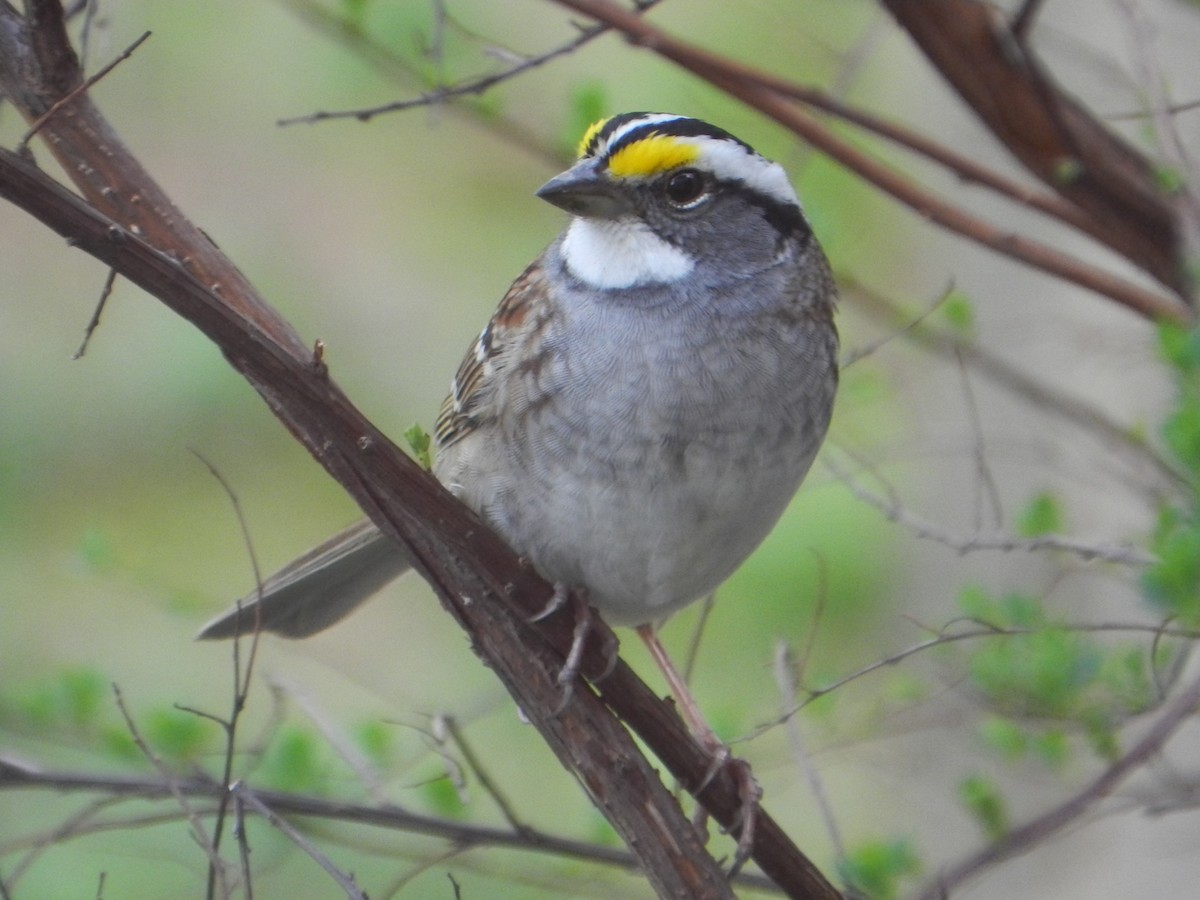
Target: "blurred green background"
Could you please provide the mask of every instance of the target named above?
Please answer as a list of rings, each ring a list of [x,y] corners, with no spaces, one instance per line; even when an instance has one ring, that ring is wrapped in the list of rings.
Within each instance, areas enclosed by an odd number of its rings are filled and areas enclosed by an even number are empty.
[[[920,306],[940,294],[951,276],[981,299],[992,290],[1001,302],[978,312],[980,330],[1009,328],[1020,313],[1003,304],[1030,276],[999,286],[993,257],[913,229],[912,219],[766,121],[675,69],[611,36],[506,84],[472,105],[279,128],[277,119],[411,98],[438,80],[455,81],[569,40],[577,31],[561,9],[539,2],[453,2],[440,22],[433,2],[331,3],[319,8],[353,21],[392,61],[372,60],[355,30],[330,28],[303,2],[103,3],[87,53],[93,71],[149,29],[154,36],[92,92],[147,169],[308,340],[323,339],[332,376],[388,434],[431,423],[457,362],[514,276],[556,234],[564,218],[532,193],[564,165],[588,113],[655,108],[713,120],[787,166],[838,272]],[[196,330],[121,281],[84,358],[70,361],[104,282],[104,269],[8,206],[0,213],[0,753],[44,766],[147,772],[117,714],[108,684],[116,683],[144,733],[181,768],[219,766],[219,736],[173,704],[226,714],[232,690],[229,646],[192,643],[197,628],[253,585],[253,573],[230,501],[195,454],[213,463],[236,491],[265,570],[281,564],[357,516],[355,509]],[[436,714],[454,714],[486,756],[491,772],[533,826],[590,839],[608,831],[418,579],[410,576],[339,627],[304,643],[264,640],[243,733],[247,748],[264,742],[255,782],[393,802],[481,823],[501,819],[475,783],[456,796],[428,734]],[[895,608],[943,621],[954,614],[953,587],[1000,570],[897,546],[896,531],[818,465],[779,529],[720,594],[696,663],[696,695],[721,732],[732,740],[775,718],[783,704],[770,665],[780,639],[799,649],[815,679],[848,673],[921,635]],[[857,102],[971,128],[872,2],[672,0],[655,13],[655,22],[700,44],[805,82],[836,86]],[[440,861],[442,842],[318,824],[321,846],[375,896],[451,897],[450,870],[468,897],[648,896],[639,880],[574,864],[480,849]],[[832,441],[885,460],[890,477],[929,498],[947,493],[946,459],[970,474],[969,438],[930,439],[945,394],[929,393],[920,356],[899,349],[846,371]],[[939,764],[909,746],[898,768],[876,765],[892,754],[852,743],[926,688],[902,678],[864,688],[836,729],[821,732],[835,698],[812,714],[842,830],[851,837],[944,830],[952,812],[914,824],[914,778]],[[76,837],[28,860],[16,897],[91,896],[102,871],[108,897],[199,896],[207,861],[181,824]],[[832,857],[830,839],[778,727],[736,748],[752,759],[774,811],[823,865]],[[337,896],[308,860],[262,822],[250,824],[260,896]],[[53,827],[82,802],[39,794],[0,793],[0,875],[11,875],[27,836]],[[882,333],[847,302],[841,322],[844,344],[861,347]],[[330,748],[342,738],[368,757],[379,780],[368,785]],[[1158,390],[1148,329],[1116,319],[1134,334],[1139,372]],[[667,629],[666,642],[682,654],[698,614],[690,609]],[[634,641],[623,642],[632,664],[656,685],[656,672]],[[11,147],[24,125],[1,107],[0,138]],[[1142,508],[1112,526],[1125,535],[1147,525]],[[1103,304],[1069,291],[1060,308],[1096,310]],[[941,388],[961,406],[961,385],[952,371]],[[1033,476],[1010,487],[1019,500],[1037,486]],[[1033,339],[1028,366],[1049,365]],[[1028,470],[1027,446],[1005,462]],[[1154,409],[1135,406],[1131,419],[1153,421]],[[1046,576],[1036,565],[1006,583]]]

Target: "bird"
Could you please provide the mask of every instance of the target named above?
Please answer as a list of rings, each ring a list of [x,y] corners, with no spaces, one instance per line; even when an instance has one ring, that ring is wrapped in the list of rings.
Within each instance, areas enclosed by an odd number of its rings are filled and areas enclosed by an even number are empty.
[[[668,113],[628,112],[597,121],[582,136],[576,161],[535,193],[570,216],[563,232],[518,276],[461,362],[436,420],[434,475],[557,588],[577,589],[609,624],[632,626],[648,645],[697,739],[715,752],[720,746],[658,638],[658,627],[670,614],[713,593],[769,534],[807,474],[828,430],[838,381],[837,293],[831,268],[784,169],[735,136],[700,119]],[[333,625],[410,567],[403,551],[368,521],[361,521],[298,558],[201,631],[200,639],[228,638],[260,629],[290,638],[303,638]]]

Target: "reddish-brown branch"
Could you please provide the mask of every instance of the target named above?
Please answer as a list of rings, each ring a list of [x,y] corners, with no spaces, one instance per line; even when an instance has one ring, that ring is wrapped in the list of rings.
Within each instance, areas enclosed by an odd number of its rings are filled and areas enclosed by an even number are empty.
[[[1160,187],[1149,160],[1107,128],[1083,106],[1063,92],[1043,68],[1022,37],[1013,33],[994,6],[969,0],[881,0],[885,6],[996,137],[1028,170],[1088,214],[1095,226],[1088,231],[1188,300],[1192,291],[1181,256],[1178,214],[1173,204]]]

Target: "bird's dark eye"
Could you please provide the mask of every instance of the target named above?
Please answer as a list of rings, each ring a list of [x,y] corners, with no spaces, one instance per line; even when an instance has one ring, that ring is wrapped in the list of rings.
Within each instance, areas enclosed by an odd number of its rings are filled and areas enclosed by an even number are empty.
[[[679,206],[686,206],[694,203],[703,196],[706,190],[706,182],[704,176],[695,169],[683,169],[672,174],[668,179],[665,185],[665,192],[670,201]]]

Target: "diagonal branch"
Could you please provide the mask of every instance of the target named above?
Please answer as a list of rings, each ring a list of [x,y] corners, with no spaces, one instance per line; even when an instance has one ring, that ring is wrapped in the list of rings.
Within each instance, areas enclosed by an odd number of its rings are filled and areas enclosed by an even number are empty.
[[[1187,276],[1184,255],[1197,249],[1182,246],[1179,213],[1180,197],[1170,199],[1162,189],[1149,160],[1107,128],[1090,111],[1060,89],[1030,50],[1023,30],[1011,31],[993,6],[968,0],[933,0],[916,4],[908,0],[882,0],[883,4],[996,137],[1034,175],[1090,215],[1093,235],[1176,291],[1182,299],[1190,299],[1195,288]]]
[[[416,569],[434,588],[442,604],[467,633],[476,653],[492,668],[561,761],[571,771],[639,859],[644,872],[661,896],[732,897],[723,873],[653,769],[606,704],[634,727],[672,774],[693,791],[720,824],[737,834],[741,807],[738,788],[726,766],[712,778],[708,754],[692,740],[677,714],[620,662],[594,691],[582,686],[563,710],[557,677],[571,639],[571,624],[559,616],[534,629],[528,618],[546,605],[551,590],[477,518],[405,455],[352,405],[295,333],[154,183],[85,94],[65,104],[40,131],[85,195],[83,200],[11,152],[0,150],[0,195],[157,298],[208,336],[265,400],[270,409],[388,536],[406,549]],[[75,55],[61,38],[61,7],[52,0],[30,0],[28,18],[0,1],[0,88],[31,121],[80,83]],[[840,896],[764,810],[757,817],[754,859],[791,897],[832,899]],[[596,675],[608,667],[597,647],[583,659],[582,673]]]

